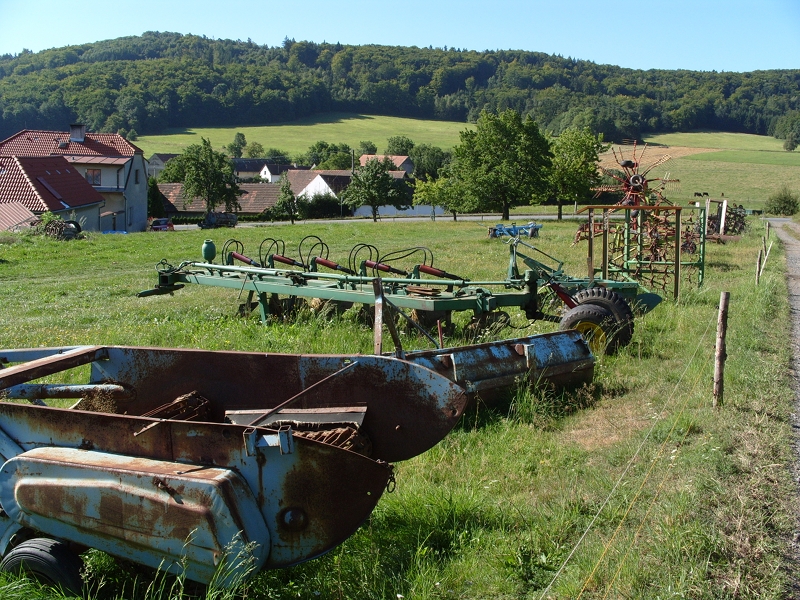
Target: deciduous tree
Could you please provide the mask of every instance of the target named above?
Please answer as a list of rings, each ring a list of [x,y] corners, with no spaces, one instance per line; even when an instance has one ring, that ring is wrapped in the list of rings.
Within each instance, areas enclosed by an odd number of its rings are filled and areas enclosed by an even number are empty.
[[[602,133],[595,136],[588,127],[581,129],[569,127],[551,141],[552,163],[549,171],[550,193],[556,199],[558,208],[558,220],[562,219],[563,202],[587,199],[592,195],[591,188],[599,183],[598,162],[598,155],[608,149],[609,145],[602,142]]]
[[[408,156],[416,144],[409,138],[403,135],[399,135],[388,138],[386,154],[389,155],[404,156]]]
[[[361,206],[370,206],[372,210],[373,221],[377,221],[378,210],[380,206],[389,205],[399,209],[406,207],[410,202],[408,186],[401,180],[396,179],[388,172],[395,168],[390,159],[386,158],[382,161],[375,159],[369,161],[363,166],[356,168],[349,186],[343,193],[342,202],[355,209]]]
[[[273,212],[274,216],[280,219],[289,219],[293,226],[296,219],[300,218],[300,209],[299,202],[292,191],[288,177],[283,177],[281,181],[279,195]]]
[[[244,134],[240,132],[236,132],[233,142],[227,145],[226,148],[230,154],[234,158],[241,158],[243,154],[244,149],[247,144],[246,139]]]
[[[454,148],[450,171],[466,203],[479,209],[501,212],[503,220],[508,220],[511,207],[540,203],[546,195],[549,184],[548,176],[551,163],[551,155],[548,142],[536,123],[528,116],[524,121],[518,112],[509,109],[498,115],[483,110],[478,120],[476,129],[462,131],[460,135],[461,143]]]
[[[413,147],[410,152],[409,156],[414,164],[414,177],[419,180],[434,180],[438,178],[439,171],[451,161],[451,153],[438,147],[427,144],[420,144]]]
[[[248,158],[261,158],[265,156],[265,151],[263,145],[256,141],[254,141],[247,144],[244,148],[244,156]]]
[[[188,147],[184,153],[182,158],[185,174],[183,189],[183,196],[186,201],[196,197],[202,198],[206,206],[206,213],[214,211],[216,207],[224,205],[226,212],[236,212],[240,207],[237,199],[242,193],[236,183],[232,164],[225,154],[213,150],[210,141],[205,138],[201,138],[201,144],[195,144]]]

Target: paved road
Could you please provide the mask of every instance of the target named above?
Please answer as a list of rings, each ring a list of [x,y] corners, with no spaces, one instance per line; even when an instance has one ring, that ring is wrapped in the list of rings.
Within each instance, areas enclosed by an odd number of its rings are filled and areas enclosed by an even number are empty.
[[[499,215],[490,215],[458,215],[458,221],[481,222],[488,226],[503,222],[507,224],[514,222],[519,225],[523,225],[531,221],[539,222],[544,221],[552,221],[557,219],[556,215],[515,215],[508,221],[503,221]],[[338,223],[343,224],[363,222],[368,222],[368,219],[321,219],[317,220],[310,220],[296,221],[296,224],[323,224]],[[429,221],[430,217],[421,217],[389,216],[378,219],[381,223],[404,222],[422,222]],[[240,222],[236,227],[263,227],[277,225],[288,225],[290,221],[277,221],[275,222]],[[563,220],[585,221],[587,217],[584,213],[580,215],[564,214]],[[198,225],[175,225],[175,230],[186,230],[197,229]],[[452,221],[452,216],[438,216],[435,221]]]

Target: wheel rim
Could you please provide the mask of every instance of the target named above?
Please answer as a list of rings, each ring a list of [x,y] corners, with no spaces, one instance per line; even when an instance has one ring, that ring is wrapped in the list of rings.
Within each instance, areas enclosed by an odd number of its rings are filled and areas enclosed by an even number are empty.
[[[583,321],[576,324],[574,328],[585,338],[592,352],[596,354],[604,352],[608,342],[606,333],[600,325],[587,321]]]

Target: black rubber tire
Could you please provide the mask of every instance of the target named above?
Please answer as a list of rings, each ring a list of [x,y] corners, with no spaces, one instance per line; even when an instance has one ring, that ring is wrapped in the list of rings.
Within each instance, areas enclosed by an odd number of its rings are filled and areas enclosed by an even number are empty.
[[[66,225],[71,225],[76,231],[77,234],[81,233],[82,229],[80,225],[77,221],[71,220],[65,221]]]
[[[68,544],[47,538],[34,538],[23,542],[7,553],[0,563],[0,571],[16,573],[22,573],[45,585],[60,588],[63,592],[80,597],[83,584],[80,574],[83,564],[81,558],[69,548]]]
[[[604,308],[611,312],[619,327],[619,332],[617,336],[617,348],[628,346],[634,334],[634,314],[629,304],[620,294],[604,287],[594,287],[581,290],[572,297],[580,304],[593,304]]]
[[[561,320],[559,326],[559,330],[565,330],[574,329],[583,335],[594,354],[613,354],[618,348],[617,338],[620,329],[612,313],[604,307],[588,303],[579,305],[568,310]]]

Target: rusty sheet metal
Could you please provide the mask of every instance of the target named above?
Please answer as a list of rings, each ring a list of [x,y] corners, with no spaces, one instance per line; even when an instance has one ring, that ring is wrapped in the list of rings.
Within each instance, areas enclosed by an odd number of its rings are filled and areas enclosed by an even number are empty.
[[[595,359],[584,339],[578,332],[569,330],[495,342],[443,349],[412,352],[406,354],[407,361],[422,365],[447,377],[464,388],[471,394],[484,394],[515,388],[515,382],[526,378],[532,383],[547,383],[558,386],[578,386],[592,381]]]
[[[31,450],[8,461],[0,471],[0,502],[10,519],[38,531],[47,531],[73,541],[138,563],[179,573],[185,570],[186,577],[198,581],[210,581],[227,551],[232,557],[252,555],[256,571],[264,565],[271,547],[269,532],[254,497],[245,481],[231,470],[211,467],[191,468],[184,464],[75,449],[42,447]],[[228,579],[235,577],[237,565],[232,563]],[[257,542],[250,552],[244,552],[247,542]]]
[[[80,347],[72,347],[62,352],[57,349],[52,349],[60,352],[24,363],[0,370],[0,389],[2,389],[21,384],[65,370],[86,364],[104,357],[104,348],[97,346],[82,346]],[[0,356],[7,356],[10,352],[0,350]]]
[[[141,459],[180,464],[184,474],[219,469],[234,471],[247,483],[269,532],[269,540],[254,540],[270,546],[269,555],[264,564],[265,568],[285,567],[318,556],[346,540],[370,514],[391,477],[390,466],[354,453],[285,433],[292,440],[289,445],[271,442],[280,436],[277,430],[201,422],[161,421],[147,418],[25,405],[0,402],[0,421],[8,438],[23,450],[22,458],[36,449],[46,449],[53,446],[79,451],[119,455],[134,462]],[[40,518],[36,521],[46,535],[66,537],[67,526]],[[16,476],[8,475],[2,483],[1,498],[7,498],[7,486],[15,487]],[[165,485],[177,490],[171,478],[161,474]],[[124,536],[102,544],[128,544]],[[234,506],[236,501],[226,498],[226,506]],[[60,501],[71,503],[67,493]],[[121,555],[129,556],[134,551],[128,550]],[[29,514],[20,508],[20,515]]]
[[[454,427],[464,410],[467,399],[461,386],[421,365],[389,357],[369,356],[275,354],[152,348],[106,347],[108,359],[92,363],[91,383],[114,382],[136,391],[136,401],[115,403],[114,412],[141,414],[167,403],[182,395],[195,391],[211,402],[211,420],[221,422],[227,411],[256,410],[267,411],[356,360],[357,365],[301,397],[287,410],[363,406],[368,407],[360,430],[371,439],[373,449],[372,458],[393,462],[408,459],[427,450],[437,443]]]

